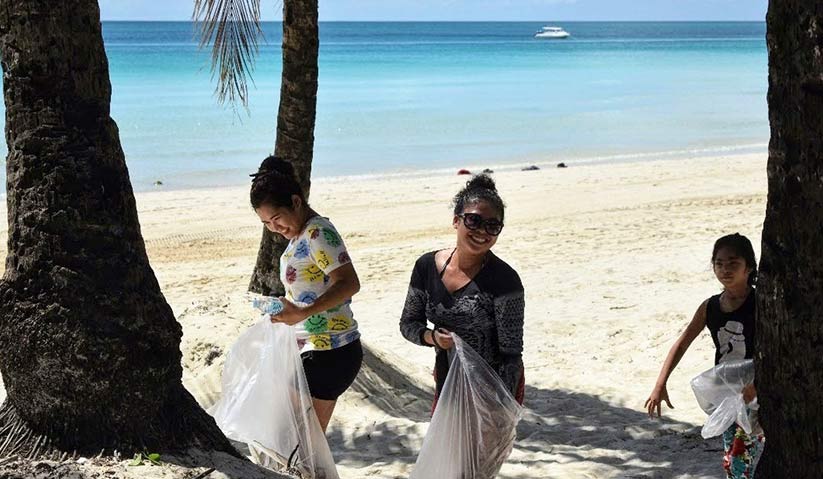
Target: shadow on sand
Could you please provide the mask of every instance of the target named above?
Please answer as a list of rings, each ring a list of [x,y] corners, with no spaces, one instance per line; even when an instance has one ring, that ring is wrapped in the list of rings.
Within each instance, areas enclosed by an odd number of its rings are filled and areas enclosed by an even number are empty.
[[[543,389],[527,386],[524,416],[518,427],[518,438],[509,461],[518,467],[505,468],[500,477],[513,478],[534,478],[534,473],[517,472],[506,473],[506,469],[520,471],[542,469],[568,462],[592,463],[592,469],[604,473],[592,477],[642,478],[721,477],[720,461],[722,450],[719,438],[704,440],[698,428],[691,424],[670,419],[650,420],[643,410],[611,404],[593,395],[556,389]],[[411,381],[388,361],[387,357],[366,349],[363,369],[353,389],[386,414],[386,420],[370,422],[345,433],[332,427],[328,435],[336,460],[351,467],[372,467],[376,458],[388,465],[404,464],[407,472],[415,461],[429,417],[432,389],[422,387]]]

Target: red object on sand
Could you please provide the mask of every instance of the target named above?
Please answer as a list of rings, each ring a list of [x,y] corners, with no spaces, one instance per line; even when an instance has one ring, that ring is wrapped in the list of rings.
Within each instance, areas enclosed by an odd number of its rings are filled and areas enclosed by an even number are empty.
[[[470,175],[471,173],[469,170],[465,169],[460,169],[459,171],[458,169],[457,175]]]

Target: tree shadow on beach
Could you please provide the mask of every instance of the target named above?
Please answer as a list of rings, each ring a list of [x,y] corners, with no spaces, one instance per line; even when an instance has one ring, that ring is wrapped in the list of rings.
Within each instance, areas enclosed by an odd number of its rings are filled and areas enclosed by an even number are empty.
[[[327,435],[336,463],[349,467],[366,468],[389,466],[394,470],[397,465],[406,465],[406,469],[415,463],[425,429],[407,421],[391,420],[380,424],[370,423],[362,426],[356,431],[344,431],[340,429],[330,429]],[[409,477],[407,474],[396,477]],[[386,477],[379,475],[373,475],[377,477]]]
[[[519,424],[514,457],[548,457],[548,459],[532,462],[590,462],[607,467],[609,471],[604,477],[636,478],[719,477],[722,448],[719,438],[704,440],[697,426],[668,418],[650,419],[644,410],[613,405],[593,395],[562,390],[527,387],[524,419]],[[516,475],[500,477],[533,477]]]
[[[186,477],[204,478],[221,476],[230,479],[295,479],[294,476],[285,473],[273,471],[252,463],[249,459],[235,457],[225,453],[196,449],[191,449],[161,455],[161,462],[187,468]],[[242,453],[242,449],[247,449],[245,444],[230,441]],[[143,477],[139,469],[135,468],[136,475],[129,475],[125,477]],[[143,468],[150,468],[150,465],[144,465]],[[155,477],[147,472],[146,474]],[[177,475],[173,477],[183,477]]]
[[[417,383],[405,372],[399,369],[391,357],[391,353],[383,353],[363,343],[364,356],[362,368],[348,394],[354,393],[383,413],[383,417],[374,419],[344,430],[331,425],[327,435],[335,460],[350,467],[373,467],[377,457],[382,464],[414,464],[427,425],[430,419],[430,410],[433,398],[433,386],[426,387]]]
[[[363,348],[364,355],[361,370],[351,388],[352,391],[364,395],[366,400],[386,414],[393,417],[409,419],[415,422],[427,422],[430,417],[430,410],[433,397],[433,380],[430,387],[421,386],[410,378],[408,374],[397,368],[388,355],[372,348],[364,343]]]
[[[553,475],[541,471],[561,469],[565,463],[574,462],[585,471],[587,462],[596,473],[585,477],[634,478],[658,478],[721,477],[720,464],[722,449],[719,438],[704,440],[700,435],[699,428],[691,424],[667,418],[652,421],[643,410],[613,405],[593,395],[554,389],[527,387],[524,416],[519,425],[515,449],[508,462],[513,467],[506,467],[499,477],[511,479],[541,477],[572,477],[567,474]],[[362,388],[373,393],[368,398],[390,417],[381,423],[371,422],[357,427],[355,431],[329,430],[329,439],[335,458],[348,466],[371,467],[379,457],[379,463],[408,471],[416,459],[429,418],[428,411],[404,414],[392,392],[381,396],[380,387],[371,384],[367,373]],[[409,394],[417,398],[420,406],[430,404],[431,393],[416,387],[401,396],[408,400]],[[381,364],[377,367],[393,378],[400,373],[387,364]]]

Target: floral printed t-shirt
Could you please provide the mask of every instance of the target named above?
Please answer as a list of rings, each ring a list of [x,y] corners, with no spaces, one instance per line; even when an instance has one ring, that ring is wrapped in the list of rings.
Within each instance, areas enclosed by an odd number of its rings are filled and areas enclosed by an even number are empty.
[[[342,239],[333,225],[327,218],[316,216],[309,219],[303,231],[290,241],[280,259],[280,276],[286,292],[285,297],[290,301],[297,304],[311,304],[320,296],[327,291],[331,284],[329,274],[339,267],[351,262]],[[351,300],[349,299],[342,304],[312,316],[295,325],[297,338],[302,352],[314,350],[329,350],[344,346],[358,339],[360,335],[350,307]]]

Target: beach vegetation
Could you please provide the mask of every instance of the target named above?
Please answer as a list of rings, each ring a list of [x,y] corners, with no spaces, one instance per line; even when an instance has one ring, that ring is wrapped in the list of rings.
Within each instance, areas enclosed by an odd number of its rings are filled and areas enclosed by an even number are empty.
[[[305,198],[309,198],[311,170],[313,156],[318,77],[319,30],[317,0],[283,0],[282,75],[274,152],[274,156],[292,163]],[[219,102],[236,108],[237,104],[248,105],[248,87],[262,31],[260,27],[260,0],[194,0],[194,18],[200,25],[201,45],[212,44],[212,70],[217,80],[216,95]],[[285,249],[286,240],[264,228],[255,267],[249,285],[249,291],[270,296],[283,295],[285,290],[279,279],[279,257]]]

